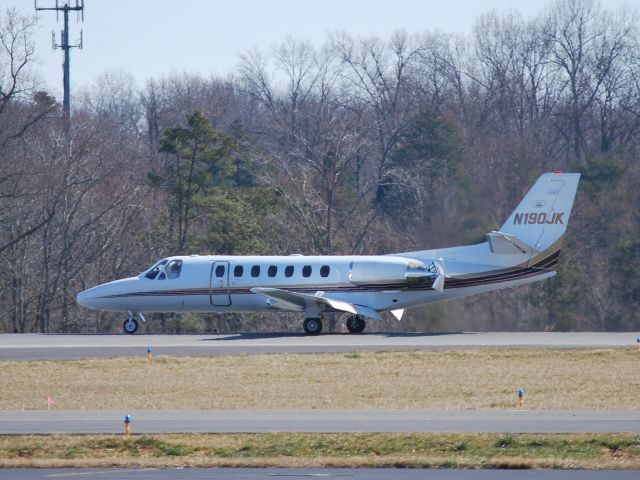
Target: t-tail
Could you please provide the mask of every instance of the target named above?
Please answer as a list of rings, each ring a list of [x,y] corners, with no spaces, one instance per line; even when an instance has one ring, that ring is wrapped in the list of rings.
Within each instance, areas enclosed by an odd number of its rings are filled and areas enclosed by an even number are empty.
[[[542,174],[515,210],[499,230],[488,234],[488,239],[493,253],[506,254],[530,254],[529,264],[534,263],[550,268],[555,266],[570,216],[580,177],[578,173],[554,173]]]

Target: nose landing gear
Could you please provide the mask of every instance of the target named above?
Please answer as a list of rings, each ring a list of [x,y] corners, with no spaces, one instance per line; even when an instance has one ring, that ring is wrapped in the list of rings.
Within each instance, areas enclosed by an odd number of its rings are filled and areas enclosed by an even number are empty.
[[[139,325],[137,320],[136,320],[132,318],[128,318],[124,323],[123,325],[123,329],[125,333],[130,334],[134,334],[137,330]]]
[[[124,322],[123,327],[124,332],[128,334],[134,334],[137,330],[139,326],[138,321],[134,317],[134,312],[129,311],[128,319]],[[139,311],[137,314],[144,323],[145,317]]]

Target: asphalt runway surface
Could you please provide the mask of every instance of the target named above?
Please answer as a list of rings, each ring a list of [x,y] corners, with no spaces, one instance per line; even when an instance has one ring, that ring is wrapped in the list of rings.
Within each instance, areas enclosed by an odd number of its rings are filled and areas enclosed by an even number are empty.
[[[0,411],[0,434],[56,434],[60,433],[85,434],[118,434],[123,432],[124,415],[129,414],[132,418],[131,429],[132,433],[254,433],[277,432],[345,433],[366,432],[448,432],[527,433],[605,433],[640,432],[640,411],[569,411],[505,410],[449,410],[435,411],[413,410],[228,410],[206,411],[172,410],[160,411],[85,411],[45,410],[41,411]]]
[[[29,480],[90,478],[110,480],[131,479],[135,480],[152,479],[205,480],[272,480],[282,478],[292,479],[317,478],[325,478],[335,480],[425,480],[604,480],[628,480],[640,478],[640,470],[495,470],[427,469],[329,469],[223,468],[148,469],[95,469],[67,468],[51,469],[47,468],[37,469],[0,469],[0,476],[5,480]]]
[[[301,334],[227,334],[193,335],[90,335],[0,334],[0,361],[50,359],[68,359],[146,355],[147,347],[151,347],[154,355],[189,356],[204,356],[229,354],[276,353],[316,353],[394,350],[422,350],[476,348],[619,348],[635,346],[638,333],[580,332],[562,333],[556,332],[453,332],[449,333],[383,333],[358,335],[344,334],[329,334],[317,336],[308,336]]]

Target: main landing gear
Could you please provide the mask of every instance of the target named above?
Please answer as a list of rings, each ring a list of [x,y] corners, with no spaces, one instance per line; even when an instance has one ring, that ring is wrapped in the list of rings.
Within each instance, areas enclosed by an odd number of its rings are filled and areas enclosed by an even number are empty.
[[[361,315],[350,315],[346,321],[346,325],[349,332],[355,334],[360,334],[365,330],[366,324],[365,317]],[[315,318],[307,318],[304,320],[303,327],[306,334],[311,335],[318,335],[321,333],[323,325],[321,319],[313,317]]]
[[[128,334],[134,334],[138,329],[139,325],[138,321],[134,317],[134,313],[130,311],[129,314],[128,319],[124,322],[123,327],[124,332]],[[137,314],[143,322],[145,318],[139,311]]]
[[[351,315],[346,319],[346,324],[347,328],[350,333],[356,333],[358,334],[364,331],[366,326],[366,322],[364,317],[360,315]]]
[[[303,327],[306,334],[313,335],[317,335],[321,333],[322,329],[322,322],[320,318],[308,318],[304,320]]]

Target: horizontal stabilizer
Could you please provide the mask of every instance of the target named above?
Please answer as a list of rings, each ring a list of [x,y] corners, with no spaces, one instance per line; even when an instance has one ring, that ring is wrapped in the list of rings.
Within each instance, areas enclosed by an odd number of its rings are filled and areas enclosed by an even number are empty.
[[[444,288],[445,278],[444,261],[441,257],[440,259],[434,260],[431,268],[435,270],[436,278],[432,284],[432,288],[442,293]]]
[[[319,291],[314,294],[299,293],[281,289],[262,287],[256,287],[249,290],[253,293],[259,294],[273,301],[272,306],[285,310],[299,311],[312,310],[318,310],[322,311],[328,307],[332,309],[361,315],[378,320],[382,320],[382,318],[376,310],[368,307],[326,297],[323,292]]]
[[[513,235],[497,231],[493,231],[487,234],[487,239],[489,243],[492,253],[499,254],[527,254],[534,255],[541,252],[537,249]]]

